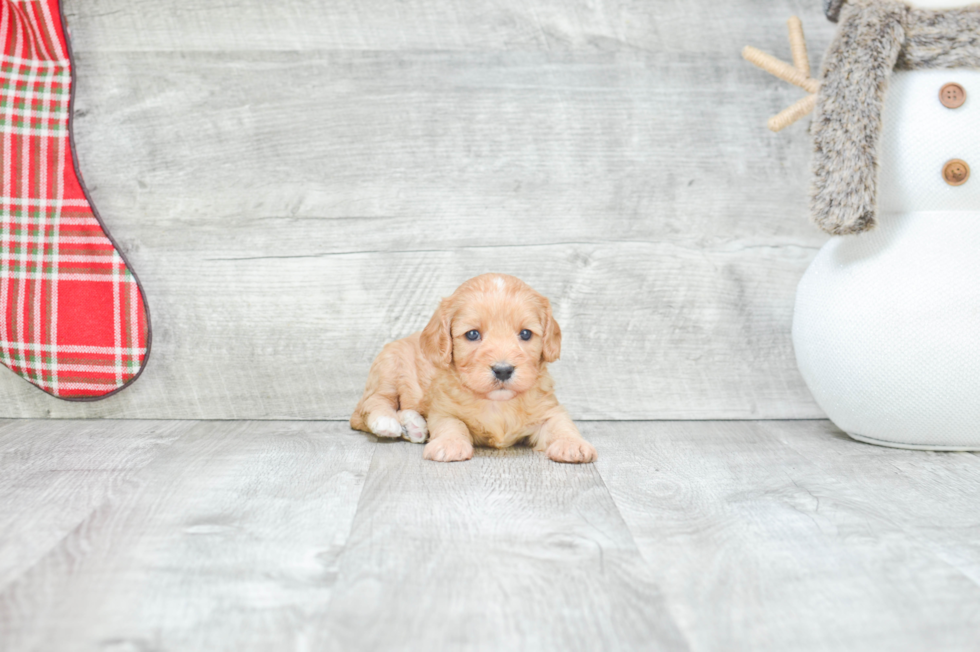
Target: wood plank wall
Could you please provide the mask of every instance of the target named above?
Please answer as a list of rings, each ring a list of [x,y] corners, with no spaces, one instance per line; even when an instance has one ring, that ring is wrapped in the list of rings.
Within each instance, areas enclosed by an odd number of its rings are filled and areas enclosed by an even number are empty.
[[[116,397],[93,404],[70,404],[50,398],[7,371],[0,374],[0,417],[345,419],[359,396],[370,361],[384,343],[423,326],[438,301],[468,277],[491,270],[516,274],[553,299],[565,336],[562,360],[552,367],[562,400],[577,419],[821,418],[796,369],[789,332],[796,283],[825,238],[806,218],[809,145],[804,123],[775,136],[764,127],[766,118],[797,99],[800,92],[742,62],[739,49],[749,43],[788,59],[785,19],[795,13],[803,19],[815,68],[833,32],[815,0],[490,0],[295,0],[206,3],[185,1],[65,0],[77,63],[76,137],[81,168],[99,209],[146,287],[154,326],[153,354],[143,378]]]

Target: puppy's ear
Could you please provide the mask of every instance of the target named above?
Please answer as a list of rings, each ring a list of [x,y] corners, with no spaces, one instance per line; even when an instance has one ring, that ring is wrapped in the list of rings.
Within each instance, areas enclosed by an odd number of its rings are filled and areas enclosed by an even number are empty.
[[[420,337],[420,346],[423,353],[428,359],[438,366],[447,367],[452,363],[453,344],[451,334],[451,307],[449,299],[443,299],[427,325],[423,330]]]
[[[542,354],[543,361],[549,363],[558,360],[560,356],[561,344],[561,330],[553,315],[551,305],[547,298],[542,297],[544,300],[544,317],[543,322],[544,326]]]

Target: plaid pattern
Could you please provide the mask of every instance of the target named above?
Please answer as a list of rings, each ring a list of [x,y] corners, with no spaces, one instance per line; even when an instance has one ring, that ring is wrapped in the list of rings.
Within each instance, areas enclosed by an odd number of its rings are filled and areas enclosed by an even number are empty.
[[[0,362],[54,397],[79,399],[101,397],[122,387],[140,371],[147,353],[148,324],[142,291],[93,212],[75,170],[69,137],[71,64],[57,0],[0,0],[0,155],[3,159],[0,189]]]

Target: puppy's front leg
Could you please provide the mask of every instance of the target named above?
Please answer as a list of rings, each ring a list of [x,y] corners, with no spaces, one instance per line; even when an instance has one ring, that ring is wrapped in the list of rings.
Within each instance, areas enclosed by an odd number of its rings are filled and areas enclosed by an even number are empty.
[[[557,408],[551,414],[531,440],[534,450],[545,451],[549,458],[557,462],[572,463],[585,463],[594,462],[597,458],[597,453],[594,447],[584,439],[571,419],[562,408]]]
[[[466,425],[457,418],[440,415],[428,414],[428,424],[430,440],[426,445],[423,452],[424,459],[443,462],[463,461],[472,458],[473,452],[472,438]]]

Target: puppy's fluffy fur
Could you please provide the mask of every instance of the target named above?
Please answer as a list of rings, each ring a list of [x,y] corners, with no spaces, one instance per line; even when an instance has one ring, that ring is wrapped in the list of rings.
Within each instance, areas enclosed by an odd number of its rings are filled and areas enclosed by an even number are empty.
[[[559,462],[584,463],[596,460],[596,451],[583,437],[555,397],[547,364],[559,358],[562,335],[547,299],[513,276],[487,273],[467,281],[442,302],[424,330],[386,345],[371,366],[365,391],[351,418],[351,427],[383,437],[405,437],[418,443],[430,439],[424,450],[425,459],[449,462],[472,458],[474,444],[502,448],[525,442]],[[510,377],[503,380],[493,370],[514,367]]]

